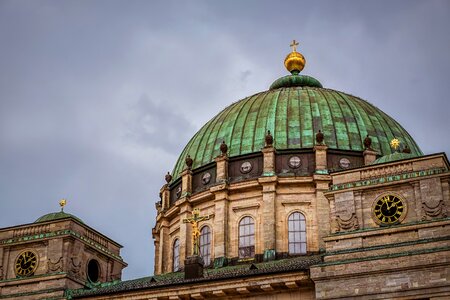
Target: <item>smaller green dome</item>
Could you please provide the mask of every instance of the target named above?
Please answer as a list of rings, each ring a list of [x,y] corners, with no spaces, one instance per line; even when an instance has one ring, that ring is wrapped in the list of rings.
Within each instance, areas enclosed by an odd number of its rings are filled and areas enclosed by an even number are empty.
[[[372,165],[378,164],[385,163],[402,160],[412,158],[417,156],[411,153],[406,153],[394,152],[396,153],[389,154],[381,157],[372,162]]]
[[[71,214],[65,213],[64,211],[60,211],[60,212],[49,213],[38,218],[34,223],[39,223],[44,222],[51,221],[68,218],[72,218],[82,223],[84,223],[82,220],[75,216]]]
[[[321,88],[323,87],[321,83],[316,79],[310,76],[304,75],[298,75],[294,74],[292,75],[288,75],[280,78],[273,82],[269,89],[270,90],[272,90],[285,87],[314,87]]]

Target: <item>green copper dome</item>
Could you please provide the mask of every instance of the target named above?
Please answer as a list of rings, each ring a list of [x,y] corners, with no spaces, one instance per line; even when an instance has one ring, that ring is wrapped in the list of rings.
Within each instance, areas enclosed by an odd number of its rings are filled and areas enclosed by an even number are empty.
[[[228,147],[228,153],[230,157],[258,152],[263,148],[266,132],[270,130],[274,138],[274,147],[279,150],[292,149],[313,148],[315,141],[315,135],[319,130],[323,131],[325,144],[331,149],[364,151],[363,141],[368,134],[372,140],[372,148],[384,156],[392,153],[389,143],[394,137],[398,138],[411,149],[412,156],[422,155],[421,151],[407,131],[397,122],[375,106],[362,99],[338,91],[322,88],[320,82],[311,77],[299,78],[291,78],[290,75],[279,79],[272,84],[271,89],[240,100],[227,107],[203,126],[188,143],[181,154],[173,171],[173,178],[177,179],[180,173],[185,167],[185,159],[188,154],[193,160],[193,169],[197,168],[214,161],[214,158],[220,154],[220,145],[224,140]],[[298,75],[292,76],[303,77]]]
[[[63,211],[59,211],[61,212],[56,212],[47,214],[42,216],[35,221],[35,223],[58,220],[59,219],[72,218],[82,223],[83,223],[83,221],[77,217],[71,214],[66,213]]]
[[[381,157],[375,160],[372,164],[378,164],[392,162],[407,159],[412,158],[417,156],[411,153],[407,153],[395,152],[396,153],[389,154]]]

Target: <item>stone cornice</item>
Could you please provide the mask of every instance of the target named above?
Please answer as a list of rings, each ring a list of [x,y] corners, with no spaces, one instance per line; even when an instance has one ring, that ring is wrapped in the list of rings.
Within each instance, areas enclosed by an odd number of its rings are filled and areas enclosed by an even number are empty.
[[[51,239],[56,238],[62,237],[69,236],[73,237],[98,250],[107,256],[120,262],[124,264],[122,257],[113,253],[103,246],[79,233],[69,229],[65,229],[63,230],[59,230],[51,232],[27,236],[16,237],[0,240],[0,245],[7,245],[20,244]]]
[[[445,174],[450,174],[445,168],[435,168],[433,169],[405,173],[394,175],[381,177],[355,181],[341,184],[335,184],[330,186],[329,191],[330,192],[340,191],[349,189],[360,188],[366,188],[370,186],[385,184],[389,184],[389,183],[418,178],[429,176]]]

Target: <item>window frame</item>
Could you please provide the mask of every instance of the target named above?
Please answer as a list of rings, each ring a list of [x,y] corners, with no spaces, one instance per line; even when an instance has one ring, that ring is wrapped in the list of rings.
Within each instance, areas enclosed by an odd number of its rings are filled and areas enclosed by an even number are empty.
[[[254,259],[255,257],[256,239],[255,220],[252,216],[246,215],[241,218],[238,223],[238,256],[239,260]],[[250,220],[249,223],[242,224],[245,220]]]
[[[175,238],[172,244],[172,266],[173,272],[176,272],[181,270],[180,261],[180,247],[181,247],[179,238]]]
[[[205,225],[201,227],[200,232],[199,244],[200,256],[202,257],[205,268],[211,265],[211,261],[212,237],[212,231],[210,226],[209,225]],[[204,236],[208,237],[207,239],[207,243],[202,245],[202,237]],[[203,253],[202,248],[206,248],[207,252],[206,257]],[[203,234],[203,232],[206,228],[209,231],[205,234]]]
[[[292,256],[301,255],[306,255],[308,251],[307,246],[307,228],[306,217],[304,213],[300,211],[293,211],[288,215],[287,222],[287,250],[288,254]],[[299,215],[298,219],[294,219],[297,214]],[[293,251],[290,250],[293,249]]]

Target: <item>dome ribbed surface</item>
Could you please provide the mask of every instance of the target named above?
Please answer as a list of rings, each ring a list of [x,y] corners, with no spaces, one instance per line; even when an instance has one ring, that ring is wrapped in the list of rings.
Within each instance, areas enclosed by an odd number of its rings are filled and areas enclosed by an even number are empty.
[[[193,160],[193,169],[214,161],[214,158],[220,154],[220,144],[224,141],[229,146],[228,153],[229,157],[258,152],[264,147],[264,140],[267,130],[270,130],[274,138],[274,147],[279,150],[292,149],[313,148],[315,140],[315,135],[319,130],[323,131],[325,144],[331,149],[364,151],[363,141],[367,134],[372,138],[372,148],[379,152],[382,156],[393,153],[388,143],[395,137],[410,147],[412,155],[422,155],[421,151],[409,134],[400,124],[376,107],[364,100],[338,91],[310,86],[296,86],[274,89],[253,95],[228,106],[203,126],[188,143],[181,154],[174,168],[173,173],[174,180],[178,178],[180,173],[185,167],[185,157],[189,154]]]
[[[375,160],[372,164],[378,164],[392,162],[415,157],[417,155],[415,155],[411,153],[406,153],[394,152],[396,153],[389,154],[381,157]]]
[[[58,220],[58,219],[71,218],[75,219],[80,222],[83,223],[83,221],[77,217],[71,214],[66,213],[62,211],[58,212],[56,212],[47,214],[42,216],[35,221],[35,223]]]

